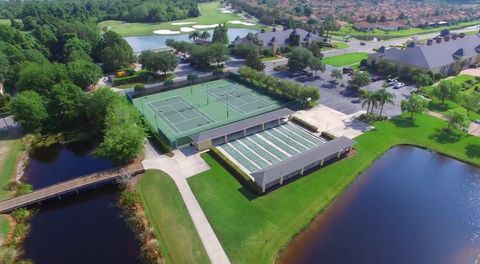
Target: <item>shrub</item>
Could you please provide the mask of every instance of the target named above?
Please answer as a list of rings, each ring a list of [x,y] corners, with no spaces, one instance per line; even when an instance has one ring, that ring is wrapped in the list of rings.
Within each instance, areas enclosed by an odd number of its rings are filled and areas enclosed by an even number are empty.
[[[21,183],[17,189],[16,194],[14,195],[19,196],[24,195],[32,192],[33,190],[33,186],[29,184],[25,183]]]
[[[130,76],[118,78],[114,78],[113,81],[114,85],[120,85],[132,83],[146,82],[148,79],[150,73],[144,70],[142,70],[135,74]]]
[[[14,241],[18,242],[28,234],[30,227],[28,224],[24,223],[20,223],[16,225],[12,233],[12,237]]]
[[[146,89],[144,85],[145,84],[136,84],[134,88],[134,91],[142,91]]]
[[[223,74],[224,73],[222,69],[214,69],[212,73],[213,76],[218,76]]]
[[[291,120],[294,123],[314,133],[318,131],[318,127],[315,126],[295,116],[293,116]]]
[[[288,67],[287,65],[280,65],[276,66],[272,69],[275,71],[285,71],[289,68]]]
[[[373,113],[369,113],[367,114],[362,114],[357,118],[361,121],[367,123],[373,123],[373,122],[386,120],[388,118],[385,116],[381,116],[377,114]]]
[[[170,86],[174,84],[174,81],[170,79],[169,79],[165,81],[164,84],[166,86]]]
[[[120,200],[122,207],[128,210],[132,210],[136,208],[136,205],[138,201],[136,192],[127,190],[126,190],[121,193]]]
[[[30,216],[30,212],[25,208],[21,208],[14,210],[12,213],[13,218],[14,218],[17,223],[24,223],[27,221]]]
[[[327,139],[329,141],[334,139],[337,138],[336,136],[328,132],[324,131],[321,132],[321,137]]]

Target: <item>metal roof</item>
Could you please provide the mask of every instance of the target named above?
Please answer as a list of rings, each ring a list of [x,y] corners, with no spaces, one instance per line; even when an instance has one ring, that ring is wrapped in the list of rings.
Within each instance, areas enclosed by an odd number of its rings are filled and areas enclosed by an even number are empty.
[[[292,115],[294,112],[287,108],[282,108],[277,110],[276,110],[259,115],[236,122],[226,125],[209,130],[195,134],[190,137],[194,143],[202,142],[213,139],[236,132],[265,123],[284,117]]]
[[[356,142],[344,136],[342,136],[315,147],[282,161],[254,172],[251,175],[259,185],[267,184],[280,178],[295,172],[305,167],[337,153],[354,145]]]
[[[315,41],[320,42],[325,39],[317,34],[311,33],[305,30],[299,28],[297,29],[280,30],[269,32],[259,33],[255,34],[261,41],[262,47],[267,47],[274,43],[278,45],[285,45],[289,44],[290,34],[295,33],[299,35],[300,42],[310,42]],[[250,44],[250,42],[245,36],[244,38],[236,39],[234,43],[235,45],[244,44]]]
[[[434,43],[431,45],[424,45],[407,48],[402,50],[395,48],[387,49],[384,54],[380,53],[376,53],[377,56],[382,57],[386,60],[425,69],[431,69],[455,63],[460,57],[468,58],[480,55],[480,34],[476,34],[463,37],[456,37],[456,39],[451,38],[446,42],[443,38],[440,43]]]

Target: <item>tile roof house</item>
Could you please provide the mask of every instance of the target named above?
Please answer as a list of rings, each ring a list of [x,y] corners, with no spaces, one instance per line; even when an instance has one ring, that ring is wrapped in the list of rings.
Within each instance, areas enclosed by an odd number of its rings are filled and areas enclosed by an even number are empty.
[[[314,42],[324,42],[327,40],[315,33],[312,33],[302,29],[288,29],[288,30],[259,33],[253,35],[259,38],[259,43],[262,49],[271,49],[275,50],[283,46],[292,45],[296,45],[297,40],[299,45],[305,45]],[[233,45],[248,44],[252,42],[246,37],[243,38],[237,37],[233,43],[235,44]]]
[[[379,52],[369,55],[368,60],[369,64],[374,64],[381,60],[392,62],[396,64],[399,68],[408,66],[414,68],[427,72],[440,73],[448,75],[456,74],[463,69],[468,68],[470,65],[480,63],[480,34],[465,36],[463,33],[458,35],[454,35],[442,37],[438,37],[433,40],[428,40],[426,45],[419,45],[417,46],[413,44],[404,49],[393,48],[387,49],[379,49]]]
[[[357,22],[359,23],[354,23],[353,26],[354,29],[365,31],[370,31],[376,29],[376,25],[368,22]]]
[[[376,25],[377,28],[383,30],[387,31],[391,31],[400,30],[406,27],[405,23],[398,21],[386,21],[384,22],[377,22]]]

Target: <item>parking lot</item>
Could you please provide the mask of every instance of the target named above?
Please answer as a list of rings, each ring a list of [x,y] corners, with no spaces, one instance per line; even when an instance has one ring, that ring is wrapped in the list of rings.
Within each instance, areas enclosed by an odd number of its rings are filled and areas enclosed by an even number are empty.
[[[347,115],[351,115],[360,111],[365,111],[367,108],[363,108],[359,99],[357,93],[351,91],[346,88],[348,82],[349,76],[345,74],[338,84],[331,83],[331,72],[334,67],[327,65],[327,70],[323,73],[318,73],[318,78],[311,78],[306,76],[302,76],[294,78],[290,78],[290,73],[286,72],[282,72],[266,71],[266,72],[279,78],[302,83],[311,86],[319,87],[320,93],[320,98],[319,103],[336,110]],[[395,95],[394,105],[384,105],[383,115],[394,116],[401,113],[400,102],[410,96],[411,92],[415,91],[415,87],[406,85],[404,87],[397,89],[390,87],[386,89]],[[384,80],[373,82],[365,88],[369,90],[374,91],[381,89],[384,82]],[[374,112],[379,110],[377,108]]]

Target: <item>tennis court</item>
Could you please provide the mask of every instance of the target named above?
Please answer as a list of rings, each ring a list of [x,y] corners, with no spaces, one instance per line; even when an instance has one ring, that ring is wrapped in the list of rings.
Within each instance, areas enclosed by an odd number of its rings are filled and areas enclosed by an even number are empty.
[[[218,147],[218,148],[232,158],[233,161],[240,165],[247,173],[251,173],[287,159],[326,142],[326,140],[312,134],[300,127],[291,123],[289,123],[272,128],[225,144]]]
[[[136,107],[146,118],[150,125],[157,129],[162,137],[174,148],[175,148],[191,143],[189,136],[194,134],[247,118],[285,107],[289,102],[279,101],[265,94],[256,91],[234,81],[225,79],[194,85],[146,96],[133,99],[133,103]]]

